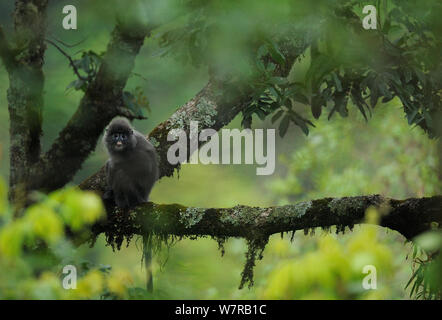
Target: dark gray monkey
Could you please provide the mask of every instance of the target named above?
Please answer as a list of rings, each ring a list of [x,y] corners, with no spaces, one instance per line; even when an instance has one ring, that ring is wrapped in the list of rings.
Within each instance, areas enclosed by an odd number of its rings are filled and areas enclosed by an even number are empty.
[[[143,202],[147,202],[152,188],[159,176],[158,158],[154,147],[142,134],[132,128],[128,120],[124,118],[115,118],[109,125],[106,130],[103,140],[109,154],[109,158],[106,164],[107,189],[103,197],[105,199],[114,199],[116,206],[123,208],[131,208]],[[152,292],[153,288],[152,265],[152,238],[148,235],[143,235],[143,257],[145,262],[147,281],[146,285],[148,291]]]
[[[123,208],[131,208],[143,202],[147,202],[152,188],[159,176],[158,159],[154,146],[139,132],[133,129],[129,122],[126,118],[115,118],[109,125],[106,130],[103,140],[109,154],[109,158],[106,164],[107,189],[103,197],[105,199],[109,199],[113,198],[117,206]]]

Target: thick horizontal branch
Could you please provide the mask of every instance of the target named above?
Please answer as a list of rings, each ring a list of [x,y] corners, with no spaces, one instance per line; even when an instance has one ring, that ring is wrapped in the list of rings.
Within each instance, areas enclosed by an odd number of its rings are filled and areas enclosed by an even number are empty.
[[[426,198],[412,198],[404,200],[397,200],[383,197],[379,195],[333,198],[328,198],[297,203],[292,205],[269,207],[265,208],[244,206],[237,206],[230,208],[205,208],[187,207],[175,204],[163,205],[147,203],[128,213],[118,209],[109,212],[106,220],[96,224],[92,229],[95,238],[101,233],[105,233],[108,240],[120,242],[126,237],[130,238],[134,235],[140,235],[153,234],[166,237],[173,235],[180,237],[186,237],[211,236],[215,238],[242,237],[250,240],[267,238],[273,234],[320,227],[325,228],[336,225],[342,230],[346,227],[352,227],[356,224],[363,223],[366,210],[371,207],[378,208],[381,215],[379,224],[390,229],[397,231],[409,239],[431,228],[431,222],[442,224],[442,196],[437,196]]]
[[[112,33],[110,42],[97,75],[88,87],[77,110],[66,126],[60,133],[50,149],[33,169],[30,189],[43,189],[49,191],[62,187],[69,182],[96,146],[98,140],[104,129],[111,119],[119,115],[130,116],[125,112],[122,93],[132,69],[137,55],[149,30],[128,31],[118,25]]]

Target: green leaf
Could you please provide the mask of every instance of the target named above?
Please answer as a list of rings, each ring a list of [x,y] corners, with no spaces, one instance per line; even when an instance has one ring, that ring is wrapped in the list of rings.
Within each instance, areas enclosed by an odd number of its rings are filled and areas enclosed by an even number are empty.
[[[364,100],[363,99],[359,90],[353,89],[351,93],[351,98],[353,102],[358,108],[366,121],[368,121],[367,115],[364,108],[365,104]]]
[[[322,108],[323,100],[319,93],[314,95],[313,94],[311,105],[311,110],[314,118],[317,119],[319,118],[322,112]]]
[[[273,117],[271,119],[272,124],[278,120],[282,115],[285,112],[282,110],[278,110],[280,111],[277,111]]]
[[[338,111],[342,117],[347,117],[348,115],[347,102],[348,104],[348,98],[345,92],[340,92],[342,93],[336,93],[333,100],[335,105],[334,106],[328,117],[329,121],[335,112]]]
[[[304,94],[300,93],[294,93],[292,97],[293,97],[294,100],[303,104],[307,105],[311,104],[310,103],[308,99]]]
[[[255,112],[262,121],[264,121],[266,117],[266,113],[262,110],[258,108]]]
[[[87,86],[87,82],[81,79],[77,79],[68,84],[68,87],[67,85],[66,90],[73,88],[73,89],[78,91],[79,90],[85,91]]]
[[[411,113],[407,113],[407,118],[409,126],[410,125],[414,123],[416,117],[419,113],[419,111],[420,110],[416,109]]]
[[[288,80],[286,78],[282,77],[273,77],[270,79],[270,83],[277,85],[284,85],[288,83]]]
[[[278,48],[277,44],[273,43],[274,42],[269,42],[268,45],[269,52],[272,59],[280,65],[284,66],[285,64],[285,58]]]
[[[370,89],[370,103],[372,108],[374,108],[376,105],[378,101],[379,97],[379,93],[378,89],[376,85],[373,85]]]
[[[133,94],[127,91],[124,91],[123,94],[123,101],[125,106],[136,116],[144,116],[143,110],[142,109],[136,102],[136,100]]]
[[[332,77],[334,81],[336,88],[338,92],[342,92],[342,86],[341,82],[338,77],[336,73],[334,71],[332,74]]]
[[[311,86],[314,91],[320,88],[320,83],[324,76],[335,68],[333,61],[333,59],[329,56],[321,54],[312,60],[309,70],[307,72],[305,79],[306,82],[311,82]]]
[[[251,127],[252,121],[252,117],[250,116],[244,116],[241,122],[241,124],[243,128],[250,129]]]
[[[280,96],[280,94],[275,90],[276,89],[272,87],[268,87],[270,88],[268,89],[272,95],[275,99],[275,102]]]
[[[417,244],[423,249],[427,251],[436,251],[442,247],[442,237],[441,233],[435,231],[431,231],[420,235],[412,240]]]
[[[282,120],[279,127],[279,134],[281,138],[285,135],[288,129],[290,120],[288,115],[286,115]]]

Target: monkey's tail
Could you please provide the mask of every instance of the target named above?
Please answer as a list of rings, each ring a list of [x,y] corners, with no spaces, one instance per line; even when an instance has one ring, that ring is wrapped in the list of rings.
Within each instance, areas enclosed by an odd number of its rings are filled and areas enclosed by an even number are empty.
[[[148,292],[152,292],[153,290],[153,285],[152,264],[152,255],[153,257],[152,248],[152,238],[150,234],[148,234],[143,236],[143,257],[145,265],[146,273],[146,288]]]

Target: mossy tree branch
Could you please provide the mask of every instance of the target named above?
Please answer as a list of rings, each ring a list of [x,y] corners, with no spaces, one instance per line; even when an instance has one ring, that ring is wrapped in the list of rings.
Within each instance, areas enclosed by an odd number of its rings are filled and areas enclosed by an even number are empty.
[[[403,200],[397,200],[377,195],[330,198],[301,202],[295,204],[262,208],[239,205],[231,208],[207,208],[187,207],[176,204],[157,204],[149,202],[136,208],[128,213],[116,208],[109,212],[107,219],[96,224],[93,228],[93,233],[96,237],[99,233],[105,233],[110,236],[121,237],[151,233],[163,236],[172,235],[180,237],[204,236],[221,237],[240,237],[250,239],[266,238],[273,234],[288,232],[319,227],[326,228],[336,225],[340,228],[352,227],[356,224],[363,223],[366,210],[371,207],[378,208],[381,215],[379,225],[400,232],[406,239],[411,239],[415,236],[431,228],[432,221],[442,225],[442,196],[436,196],[424,198],[411,198]]]
[[[231,208],[207,208],[187,207],[176,204],[162,205],[149,202],[128,212],[109,205],[107,219],[97,223],[92,228],[92,237],[77,238],[77,245],[88,240],[93,243],[100,234],[104,233],[108,244],[119,249],[125,238],[129,242],[134,235],[153,236],[167,243],[171,239],[188,237],[192,239],[209,236],[218,241],[219,246],[223,252],[223,245],[228,237],[240,237],[247,240],[248,250],[246,254],[246,260],[241,280],[240,289],[246,284],[253,285],[253,269],[256,259],[260,259],[270,236],[274,234],[289,232],[293,235],[295,231],[313,229],[319,227],[327,230],[332,226],[337,226],[337,232],[344,232],[346,227],[352,229],[355,224],[364,223],[365,213],[368,208],[373,207],[378,209],[380,213],[379,225],[395,230],[402,234],[405,238],[410,239],[423,232],[431,229],[433,223],[442,224],[442,196],[437,196],[426,198],[412,198],[404,200],[397,200],[383,197],[379,195],[333,198],[326,198],[317,200],[301,202],[291,205],[262,208],[237,205]]]

